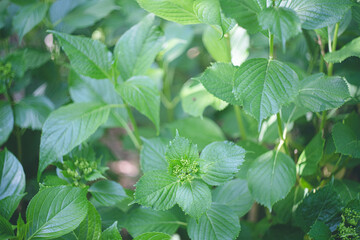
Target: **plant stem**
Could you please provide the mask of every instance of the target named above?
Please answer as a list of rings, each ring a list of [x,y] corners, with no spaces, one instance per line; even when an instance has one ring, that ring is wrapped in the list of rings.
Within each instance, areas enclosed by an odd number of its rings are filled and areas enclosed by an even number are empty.
[[[169,101],[167,102],[171,102],[171,97],[172,99],[171,92],[171,88],[172,82],[174,75],[174,70],[171,68],[170,68],[168,63],[167,62],[163,62],[163,69],[165,73],[165,75],[163,78],[163,91],[165,98]],[[168,122],[172,122],[174,119],[174,111],[173,107],[169,108],[170,107],[165,106],[167,110],[167,118]]]
[[[274,35],[270,33],[269,34],[269,56],[270,60],[273,60],[274,56]]]
[[[126,109],[130,120],[134,131],[134,136],[135,134],[136,139],[140,146],[142,143],[142,141],[141,141],[139,133],[137,124],[136,123],[135,119],[129,106],[129,105],[126,104]]]
[[[335,27],[334,35],[333,39],[332,48],[331,47],[330,52],[332,52],[336,50],[337,42],[339,27],[339,23],[337,23]],[[329,63],[328,70],[328,76],[332,76],[333,74],[333,68],[334,64],[333,63]]]
[[[240,107],[236,105],[234,105],[234,109],[238,125],[238,126],[242,139],[245,140],[247,139],[247,136],[243,121],[242,120],[242,116]]]
[[[116,114],[115,115],[115,116],[117,119],[121,124],[122,125],[129,136],[136,148],[139,150],[141,149],[141,145],[138,141],[136,137],[133,132],[128,125],[128,123],[121,117]]]
[[[22,145],[20,128],[15,124],[14,125],[14,132],[17,144],[17,157],[20,163],[22,162]],[[14,105],[15,107],[15,102],[10,92],[10,90],[8,82],[6,84],[6,94],[7,98],[10,103],[12,111],[13,117],[15,120],[15,112]]]
[[[329,52],[332,52],[336,50],[337,41],[339,28],[339,23],[336,23],[335,28],[334,34],[333,41],[331,49],[329,49]],[[319,131],[323,131],[325,127],[326,121],[326,111],[323,111],[322,116],[320,127]],[[329,63],[328,68],[328,76],[332,76],[333,74],[333,63]],[[331,40],[330,38],[329,41]]]
[[[289,154],[289,153],[286,142],[286,138],[283,136],[282,121],[279,113],[277,113],[277,118],[278,128],[279,136],[281,140],[280,144],[282,144],[284,145],[284,149],[287,154]],[[274,57],[274,35],[270,33],[269,34],[269,58],[271,61]],[[273,3],[274,5],[274,0]]]
[[[280,113],[277,113],[277,117],[278,131],[281,141],[280,145],[281,144],[283,144],[285,152],[288,154],[289,154],[289,153],[286,142],[286,137],[284,137],[284,134],[282,126],[282,122],[281,118]]]

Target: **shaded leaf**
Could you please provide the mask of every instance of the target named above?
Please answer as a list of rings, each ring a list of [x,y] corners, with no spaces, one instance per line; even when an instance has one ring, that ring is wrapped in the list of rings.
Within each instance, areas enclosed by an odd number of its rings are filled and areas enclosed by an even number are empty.
[[[197,144],[198,150],[202,150],[205,146],[215,141],[224,141],[225,137],[220,128],[216,123],[211,120],[207,118],[199,119],[201,118],[183,118],[185,119],[180,119],[166,125],[167,128],[172,130],[174,136],[177,129],[180,135],[189,139],[193,142]],[[198,133],[201,132],[201,134]]]
[[[301,176],[305,176],[312,175],[316,173],[318,169],[318,164],[320,161],[323,155],[323,150],[325,142],[320,133],[315,136],[305,148],[303,152],[301,154],[299,158],[296,166],[297,168],[297,173]]]
[[[254,202],[254,201],[248,189],[248,185],[246,180],[240,179],[234,179],[218,187],[212,191],[213,202],[223,204],[229,207],[240,217],[244,216],[251,208]]]
[[[89,191],[98,204],[109,207],[114,206],[128,197],[125,192],[122,186],[118,183],[113,181],[107,180],[102,180],[104,181],[99,181],[91,185],[91,186],[88,191]]]
[[[347,118],[343,124],[339,122],[335,124],[332,130],[332,134],[334,142],[336,148],[336,152],[346,155],[349,155],[355,158],[360,158],[360,139],[359,141],[360,134],[360,130],[359,125],[360,119],[358,115],[354,113],[350,115],[348,119]]]
[[[129,104],[152,121],[159,132],[160,118],[160,95],[156,85],[149,77],[141,76],[133,77],[125,82],[118,85],[116,89],[125,102]]]
[[[259,144],[249,140],[243,140],[238,142],[238,146],[239,145],[245,149],[246,149],[245,161],[243,163],[239,168],[239,172],[235,176],[242,179],[246,179],[248,170],[251,166],[252,162],[258,157],[263,154],[267,152],[268,150],[267,148]]]
[[[295,213],[297,225],[301,227],[305,232],[309,232],[311,228],[316,221],[321,221],[325,223],[329,227],[331,231],[335,230],[341,221],[341,212],[342,204],[340,199],[338,195],[331,186],[327,186],[315,191],[311,192],[304,198],[302,202],[298,207]]]
[[[140,163],[142,172],[146,173],[144,172],[155,170],[167,170],[168,166],[168,164],[165,158],[165,154],[168,143],[168,140],[167,140],[163,138],[154,138],[150,139],[142,138],[143,145],[140,154]]]
[[[239,219],[232,209],[226,206],[221,204],[213,203],[208,211],[197,221],[193,218],[190,219],[187,230],[189,235],[192,240],[231,240],[235,239],[238,235],[240,231],[240,226]]]
[[[247,176],[249,189],[254,199],[261,204],[265,206],[271,210],[272,206],[279,200],[284,199],[294,185],[296,181],[296,172],[295,165],[292,159],[287,155],[281,152],[269,151],[256,159],[252,164],[248,172]]]
[[[15,237],[14,234],[14,230],[13,232],[12,226],[9,221],[0,215],[0,239],[9,239]]]
[[[21,7],[19,12],[15,15],[13,21],[13,25],[15,30],[19,36],[21,42],[22,38],[32,29],[38,24],[40,23],[45,16],[47,12],[48,8],[48,4],[44,2],[37,2]]]
[[[15,118],[15,123],[22,128],[30,128],[34,130],[37,129],[41,129],[44,123],[50,112],[54,110],[54,105],[47,97],[43,96],[30,96],[32,97],[27,97],[23,99],[14,106]]]
[[[101,240],[122,240],[122,238],[117,227],[117,222],[114,222],[113,225],[112,225],[104,231],[101,235]]]
[[[311,227],[310,231],[309,231],[308,235],[315,240],[329,240],[331,236],[331,232],[329,228],[324,222],[320,221],[316,221]]]
[[[13,129],[14,123],[14,119],[12,109],[10,103],[4,101],[0,101],[0,145],[1,145],[6,142]]]
[[[157,211],[147,208],[136,208],[130,212],[125,224],[125,227],[134,238],[144,233],[149,232],[161,232],[169,234],[174,234],[177,230],[180,225],[178,220],[176,216],[172,212],[168,211]]]

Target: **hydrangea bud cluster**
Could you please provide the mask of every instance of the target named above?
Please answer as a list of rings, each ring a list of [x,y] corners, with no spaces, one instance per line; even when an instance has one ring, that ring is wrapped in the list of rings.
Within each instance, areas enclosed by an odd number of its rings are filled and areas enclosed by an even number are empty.
[[[82,186],[86,184],[81,183],[81,179],[85,176],[90,174],[91,173],[96,169],[97,169],[97,164],[98,163],[94,162],[89,163],[85,158],[78,158],[73,162],[65,162],[63,168],[64,166],[64,170],[63,172],[65,176],[72,179],[73,181],[73,185],[76,186]]]
[[[173,167],[172,170],[172,174],[178,177],[181,183],[192,181],[195,177],[196,173],[198,173],[199,169],[199,165],[197,161],[195,161],[191,162],[190,160],[186,159],[181,159],[178,163],[178,164]]]

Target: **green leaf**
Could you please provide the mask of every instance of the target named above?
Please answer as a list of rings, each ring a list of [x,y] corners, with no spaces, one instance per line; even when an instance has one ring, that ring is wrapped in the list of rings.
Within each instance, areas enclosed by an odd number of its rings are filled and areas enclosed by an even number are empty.
[[[202,37],[202,40],[207,51],[209,52],[213,59],[214,59],[218,62],[222,62],[227,63],[231,62],[231,48],[229,44],[229,37],[221,37],[221,33],[220,33],[215,29],[210,26],[208,26],[205,30]]]
[[[44,2],[34,2],[36,3],[29,4],[23,7],[21,7],[19,12],[14,16],[13,23],[14,29],[17,33],[19,35],[20,41],[21,43],[22,38],[31,30],[37,25],[41,22],[46,15],[48,8],[48,4]]]
[[[203,149],[205,146],[215,141],[224,141],[225,137],[222,131],[218,125],[211,120],[207,118],[199,119],[201,118],[183,118],[185,119],[180,119],[171,123],[166,125],[167,128],[172,130],[173,135],[177,129],[180,135],[189,139],[193,142],[197,144],[199,150]]]
[[[117,67],[123,80],[126,80],[134,76],[140,75],[144,75],[147,70],[151,65],[157,55],[161,49],[165,39],[164,40],[163,34],[159,27],[154,25],[154,15],[148,15],[139,23],[126,32],[121,37],[116,44],[114,51],[114,55]]]
[[[200,218],[198,222],[193,218],[190,219],[187,230],[189,235],[192,240],[231,240],[235,239],[238,235],[240,231],[240,225],[238,217],[232,209],[226,206],[221,204],[213,203],[208,211]]]
[[[104,18],[110,14],[114,10],[119,9],[119,7],[114,0],[105,0],[97,1],[91,0],[93,1],[82,1],[72,2],[69,4],[64,3],[64,1],[57,1],[51,6],[50,11],[50,16],[52,21],[55,25],[55,30],[70,33],[80,28],[85,28],[94,25],[98,21]],[[51,16],[58,14],[60,13],[54,13],[55,11],[58,12],[64,11],[69,5],[76,7],[76,8],[69,12],[64,16],[56,18]],[[59,2],[61,4],[55,4]],[[77,3],[80,6],[76,6]]]
[[[278,61],[256,58],[247,61],[240,66],[234,75],[235,80],[234,87],[234,93],[236,98],[241,102],[246,112],[255,117],[258,121],[260,127],[262,120],[278,112],[282,106],[291,102],[296,97],[299,82],[297,74],[290,67],[283,63]]]
[[[101,219],[99,214],[94,206],[89,202],[88,203],[88,209],[86,218],[81,222],[79,226],[74,232],[77,237],[77,239],[96,240],[100,239],[101,233]]]
[[[179,221],[173,213],[169,211],[157,211],[147,208],[136,208],[130,212],[125,223],[125,227],[132,236],[135,237],[144,233],[149,232],[161,232],[169,234],[174,234],[180,226]]]
[[[237,26],[232,29],[227,36],[222,37],[220,33],[213,28],[209,26],[204,31],[202,40],[207,50],[214,59],[218,62],[223,62],[227,63],[232,62],[234,65],[239,66],[245,61],[249,54],[248,50],[250,43],[250,38],[245,29]]]
[[[101,235],[101,236],[100,240],[122,240],[122,238],[118,230],[117,226],[117,222],[114,222],[113,225],[112,225],[104,231]]]
[[[197,145],[192,143],[189,139],[183,137],[179,137],[178,132],[175,137],[169,144],[167,147],[165,154],[166,159],[169,164],[169,172],[172,173],[173,171],[173,167],[176,165],[180,164],[181,159],[182,160],[186,160],[190,162],[191,163],[195,162],[199,159],[198,148],[197,150]]]
[[[176,195],[176,201],[185,213],[190,215],[192,217],[198,219],[210,208],[212,200],[211,199],[211,193],[209,188],[207,184],[200,180],[192,180],[194,181],[182,183],[178,189]]]
[[[9,239],[13,239],[11,238],[15,237],[14,235],[14,230],[13,232],[12,226],[9,221],[0,215],[0,239],[5,239],[3,240]]]
[[[266,0],[220,0],[221,7],[225,15],[228,17],[234,18],[240,26],[248,30],[249,33],[255,33],[261,30],[258,19],[258,16],[262,9],[266,9]]]
[[[164,61],[169,63],[173,61],[179,57],[187,50],[193,39],[194,35],[194,29],[190,26],[186,26],[178,24],[174,22],[165,22],[163,27],[166,40],[165,44],[163,46],[164,49],[161,51],[160,55],[164,60]]]
[[[120,105],[123,104],[123,101],[115,89],[114,86],[109,79],[105,79],[101,80],[91,78],[76,74],[77,72],[71,71],[69,75],[69,87],[70,95],[72,99],[75,103],[87,102],[91,102],[105,104],[116,104]],[[112,108],[110,112],[108,121],[106,122],[106,126],[111,127],[117,127],[122,126],[127,119],[127,113],[125,108]]]
[[[137,0],[140,6],[146,10],[146,11],[154,13],[156,15],[169,21],[173,21],[182,24],[196,24],[201,22],[197,17],[195,13],[193,8],[194,0],[185,0],[181,1],[175,0],[160,0],[156,1],[148,0]]]
[[[314,112],[318,112],[340,107],[344,104],[346,100],[350,97],[347,83],[340,77],[326,77],[323,73],[319,73],[306,78],[300,82],[300,87],[299,94],[296,100],[296,104],[309,110]]]
[[[4,101],[0,101],[0,145],[1,145],[6,142],[13,129],[14,121],[14,119],[12,109],[10,103]]]
[[[21,78],[23,78],[26,71],[33,69],[35,69],[41,66],[49,60],[51,56],[49,52],[44,51],[30,48],[25,48],[23,49],[19,49],[13,52],[6,56],[5,61],[11,63],[11,68],[13,72],[14,72],[16,77]]]
[[[233,178],[238,169],[244,161],[245,154],[245,150],[239,146],[234,144],[235,143],[224,141],[226,142],[214,142],[206,146],[202,151],[200,157],[201,160],[200,165],[201,173],[200,175],[203,180],[210,185],[219,185],[228,181]]]
[[[223,204],[229,207],[240,217],[244,216],[251,208],[254,202],[254,201],[248,189],[248,185],[246,180],[240,179],[234,179],[218,187],[212,191],[213,202]]]
[[[59,158],[68,153],[75,147],[91,136],[97,129],[101,125],[108,119],[109,113],[109,107],[105,105],[90,103],[75,103],[60,108],[51,113],[47,120],[45,122],[42,130],[42,134],[40,146],[40,158],[38,174],[38,179],[45,168],[50,164],[58,160]]]
[[[93,78],[98,79],[112,79],[111,68],[111,55],[104,44],[98,41],[83,37],[75,36],[63,33],[52,31],[48,31],[53,34],[54,34],[70,60],[71,65],[75,71],[79,74]]]
[[[166,171],[162,171],[151,171],[144,174],[136,184],[135,198],[135,202],[145,206],[151,207],[156,210],[165,210],[169,209],[175,205],[176,201],[176,193],[179,186],[178,177],[170,176]]]
[[[274,204],[273,209],[276,217],[275,217],[277,221],[284,224],[288,223],[293,217],[294,216],[294,212],[296,208],[302,199],[304,198],[305,192],[300,186],[294,186],[286,197],[286,198],[281,200]]]
[[[22,199],[26,194],[27,193],[19,193],[17,194],[13,194],[0,200],[0,215],[1,215],[7,219],[10,219],[15,211],[19,206],[20,203]]]
[[[233,92],[234,86],[234,76],[237,71],[236,67],[229,63],[216,63],[211,66],[207,68],[203,74],[198,78],[206,89],[209,92],[218,98],[234,105],[241,105],[242,102],[236,99]]]
[[[302,202],[298,207],[295,213],[296,219],[296,224],[302,228],[306,233],[310,231],[311,226],[317,221],[322,221],[329,227],[331,231],[335,230],[341,221],[341,213],[342,203],[338,195],[331,186],[327,186],[315,191],[311,192],[304,198]]]
[[[194,0],[193,9],[198,19],[203,23],[210,25],[216,26],[220,28],[219,31],[221,31],[223,36],[232,26],[233,26],[230,19],[223,19],[223,15],[221,13],[220,4],[219,0]]]
[[[169,141],[163,138],[153,138],[151,139],[141,138],[143,143],[142,148],[140,154],[140,164],[142,172],[146,172],[156,170],[167,170],[168,166],[168,164],[165,158],[165,154],[168,142]]]
[[[158,132],[159,131],[160,119],[160,95],[156,85],[150,77],[141,76],[131,78],[125,82],[118,85],[116,89],[125,102],[129,104],[143,114],[153,122]]]
[[[218,111],[222,110],[227,107],[228,103],[225,102],[215,97],[205,90],[201,83],[196,84],[196,81],[191,80],[184,84],[182,89],[180,93],[181,101],[182,106],[184,111],[190,115],[196,117],[202,117],[204,110],[209,106],[211,106]]]
[[[26,194],[23,194],[25,189],[25,174],[23,168],[21,164],[11,152],[6,149],[0,153],[0,214],[7,219],[10,219],[16,209],[22,198]]]
[[[22,194],[25,189],[25,174],[23,168],[21,164],[11,152],[6,149],[0,153],[0,199],[3,199],[9,196],[16,194]]]
[[[300,19],[302,23],[302,27],[305,29],[317,29],[329,26],[334,24],[340,21],[353,4],[350,0],[294,0],[290,1],[286,1],[281,5],[292,9],[296,12]]]
[[[133,239],[136,240],[151,240],[149,239],[154,240],[170,240],[171,238],[171,236],[167,234],[154,232],[150,232],[152,233],[145,233]]]
[[[50,112],[54,110],[55,106],[47,97],[43,96],[31,96],[23,99],[14,106],[15,118],[15,123],[22,128],[30,128],[34,130],[38,130],[41,129],[44,123]]]
[[[259,23],[264,30],[268,30],[278,38],[280,39],[284,49],[287,40],[295,36],[301,32],[301,26],[300,19],[292,9],[280,7],[270,7],[272,8],[267,8],[262,11],[259,15]]]
[[[336,152],[346,155],[349,155],[355,158],[360,158],[360,130],[359,125],[360,119],[357,114],[353,113],[346,119],[344,123],[337,122],[334,126],[332,132],[334,143],[336,148]]]
[[[21,216],[21,214],[20,212],[17,220],[17,234],[16,234],[19,239],[25,239],[26,233],[26,225],[24,221]]]
[[[345,205],[349,203],[352,199],[353,200],[357,198],[357,194],[360,192],[360,183],[346,179],[338,180],[337,178],[334,182],[334,189],[338,194],[340,198],[341,198]]]
[[[125,192],[123,188],[119,183],[113,181],[107,180],[103,180],[105,181],[99,181],[95,183],[89,188],[89,192],[91,193],[93,197],[101,206],[105,206],[109,207],[114,206],[128,197]]]
[[[331,237],[331,232],[329,228],[324,222],[320,221],[316,221],[312,226],[311,229],[308,234],[309,236],[310,237],[316,240],[329,240]]]
[[[318,133],[310,142],[305,148],[303,152],[301,154],[299,158],[296,166],[297,168],[297,173],[301,176],[305,176],[312,175],[316,173],[318,169],[318,164],[320,161],[323,155],[323,150],[325,142],[320,133]]]
[[[46,188],[35,195],[29,203],[26,213],[27,225],[28,223],[27,239],[47,238],[48,239],[59,237],[70,232],[79,226],[86,216],[88,207],[86,196],[86,189],[84,189],[66,186],[58,186],[56,187]]]
[[[289,156],[281,152],[269,151],[256,159],[252,164],[248,172],[247,176],[249,189],[254,199],[261,204],[265,206],[271,210],[272,206],[279,200],[284,199],[294,185],[296,181],[296,170],[294,162]]]
[[[237,174],[236,173],[236,177],[243,179],[246,179],[248,170],[251,166],[252,162],[258,157],[263,154],[267,152],[268,150],[267,148],[259,144],[252,141],[247,140],[243,140],[237,143],[241,146],[246,150],[246,155],[245,160],[242,165],[241,165]]]
[[[359,57],[360,59],[360,37],[354,39],[339,50],[329,53],[326,54],[324,58],[326,62],[331,63],[339,63],[350,57]]]
[[[299,228],[289,225],[285,225],[279,224],[277,225],[273,225],[268,229],[264,235],[263,239],[268,240],[303,240],[305,234]],[[261,228],[265,228],[269,226],[264,226]]]

